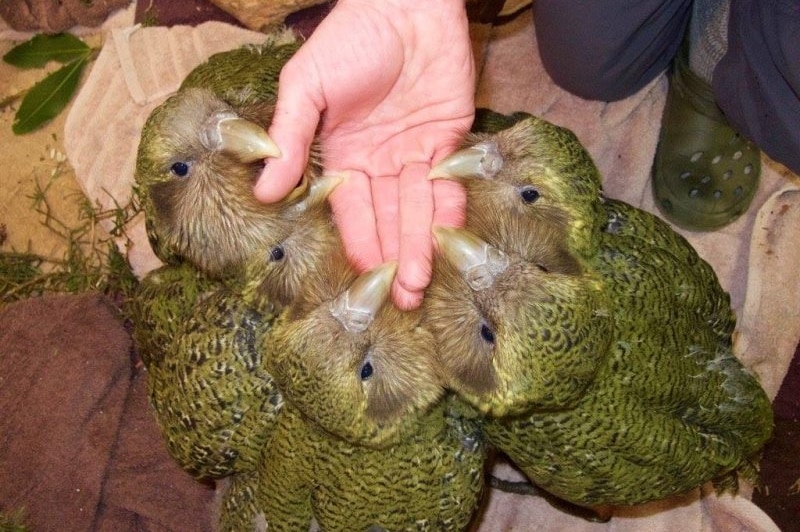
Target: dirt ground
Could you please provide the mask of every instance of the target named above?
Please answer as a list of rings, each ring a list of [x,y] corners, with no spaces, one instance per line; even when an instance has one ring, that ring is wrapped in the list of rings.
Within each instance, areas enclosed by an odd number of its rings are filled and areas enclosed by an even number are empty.
[[[6,228],[0,233],[0,251],[28,251],[45,257],[57,259],[63,256],[66,249],[66,239],[45,225],[46,216],[37,211],[47,211],[58,228],[60,222],[71,228],[79,223],[80,207],[84,197],[64,153],[63,142],[64,125],[69,108],[39,130],[19,136],[12,133],[12,124],[21,100],[13,97],[23,92],[60,65],[54,63],[42,69],[24,70],[0,61],[0,127],[0,224]],[[11,41],[1,41],[0,56],[18,43]],[[35,199],[43,191],[46,204]],[[96,46],[92,39],[88,37],[87,42]]]

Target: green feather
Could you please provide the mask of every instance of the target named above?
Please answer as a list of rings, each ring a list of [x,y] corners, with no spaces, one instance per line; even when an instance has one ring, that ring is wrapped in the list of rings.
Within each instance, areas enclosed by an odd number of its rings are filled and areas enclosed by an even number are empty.
[[[509,417],[499,409],[486,409],[491,397],[461,394],[478,408],[491,411],[483,426],[489,441],[513,460],[534,483],[560,497],[581,505],[632,505],[684,492],[713,479],[721,487],[735,487],[736,472],[751,479],[757,454],[772,432],[770,401],[754,376],[732,355],[732,340],[736,318],[713,270],[684,239],[657,217],[624,203],[602,197],[598,171],[574,134],[535,117],[503,121],[494,116],[489,123],[504,125],[497,133],[475,134],[467,143],[495,142],[503,159],[502,170],[492,179],[464,179],[468,192],[467,228],[522,263],[550,260],[566,250],[581,267],[565,276],[558,268],[547,269],[532,283],[515,271],[482,294],[456,290],[460,273],[446,264],[438,264],[432,285],[428,322],[460,321],[465,313],[451,310],[464,307],[499,324],[489,356],[508,382],[529,381],[528,372],[548,362],[541,353],[556,335],[552,331],[598,330],[610,338],[604,353],[595,353],[596,372],[581,397],[560,409],[533,407]],[[593,319],[585,310],[587,299],[549,299],[557,310],[536,302],[551,283],[579,283],[582,279],[596,282],[605,302]],[[559,368],[550,379],[541,379],[537,393],[555,395],[574,385],[574,374]],[[539,194],[533,204],[523,204],[518,191],[527,186],[535,186]],[[509,323],[527,326],[527,335],[503,335]],[[574,356],[573,342],[561,347],[562,357]],[[448,301],[449,315],[440,311],[444,300],[455,297],[459,301]],[[474,357],[475,349],[467,345],[460,354]],[[438,341],[454,343],[453,337],[439,335]]]

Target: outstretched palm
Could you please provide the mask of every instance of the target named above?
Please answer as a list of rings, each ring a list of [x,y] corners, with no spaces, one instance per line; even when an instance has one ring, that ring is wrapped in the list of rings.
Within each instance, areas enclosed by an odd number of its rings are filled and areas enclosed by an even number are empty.
[[[361,270],[388,260],[400,260],[393,292],[395,301],[406,309],[417,305],[430,278],[432,240],[430,224],[457,225],[463,220],[464,194],[456,184],[425,179],[432,163],[453,151],[474,117],[474,68],[463,1],[417,2],[413,8],[402,1],[342,0],[285,67],[281,75],[278,109],[270,132],[284,151],[283,159],[269,163],[270,196],[257,189],[257,194],[265,200],[277,199],[294,185],[306,160],[309,142],[322,112],[320,133],[326,170],[347,172],[349,179],[332,194],[331,203],[349,255]],[[284,175],[287,183],[276,182]]]

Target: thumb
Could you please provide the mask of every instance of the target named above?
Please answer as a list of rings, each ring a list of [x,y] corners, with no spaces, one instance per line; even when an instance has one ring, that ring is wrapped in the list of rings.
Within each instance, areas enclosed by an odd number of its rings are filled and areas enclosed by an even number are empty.
[[[285,197],[299,182],[307,165],[310,147],[323,109],[322,97],[309,90],[319,85],[298,74],[292,66],[293,59],[285,65],[280,77],[276,107],[268,133],[281,150],[281,157],[267,159],[265,168],[254,187],[254,194],[257,199],[265,203],[272,203]]]

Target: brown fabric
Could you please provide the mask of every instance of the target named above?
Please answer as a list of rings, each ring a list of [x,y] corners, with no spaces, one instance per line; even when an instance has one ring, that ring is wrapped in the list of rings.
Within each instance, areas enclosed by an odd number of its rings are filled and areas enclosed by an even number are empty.
[[[21,31],[39,31],[47,33],[57,33],[78,25],[88,27],[93,27],[102,23],[110,12],[129,5],[132,0],[94,0],[90,2],[83,0],[63,0],[56,2],[52,0],[2,0],[0,4],[0,15],[13,29]]]
[[[200,483],[181,470],[168,454],[147,398],[146,373],[142,372],[133,379],[122,418],[122,422],[105,481],[95,527],[97,531],[121,532],[128,531],[190,530],[197,532],[213,530],[211,508],[214,495],[213,485]]]
[[[35,530],[90,530],[93,522],[129,387],[130,365],[129,361],[130,337],[120,325],[115,311],[105,299],[93,293],[79,296],[59,296],[38,298],[9,305],[0,311],[0,423],[0,509],[7,511],[25,507],[28,516],[27,523]]]
[[[752,500],[768,514],[783,531],[794,530],[800,517],[800,346],[798,346],[787,374],[773,403],[776,425],[773,439],[765,447],[761,465],[760,477],[764,487],[755,491]]]
[[[213,487],[199,483],[186,474],[169,457],[146,398],[146,373],[131,379],[130,337],[119,319],[117,310],[99,294],[41,297],[9,305],[0,312],[0,435],[0,511],[9,512],[25,508],[25,523],[33,530],[87,531],[211,531]]]

